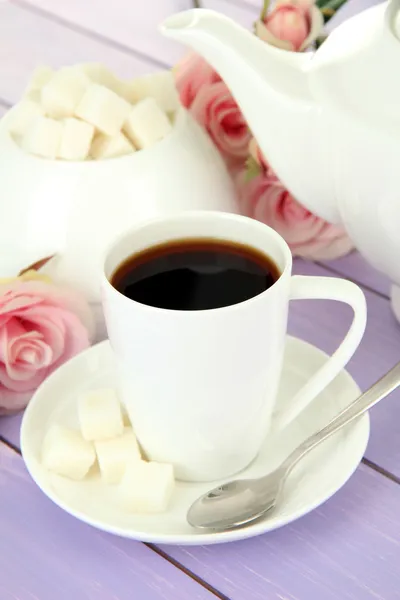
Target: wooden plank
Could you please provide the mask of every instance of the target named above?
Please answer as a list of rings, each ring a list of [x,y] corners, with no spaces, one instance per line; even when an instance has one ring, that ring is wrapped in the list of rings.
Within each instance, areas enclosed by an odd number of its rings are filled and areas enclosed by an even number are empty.
[[[167,16],[193,7],[192,0],[152,0],[144,4],[141,0],[114,0],[110,2],[106,0],[96,0],[95,15],[93,3],[78,0],[23,0],[15,0],[14,4],[33,10],[38,9],[56,17],[71,24],[75,28],[87,30],[88,34],[91,32],[149,56],[165,65],[171,65],[178,60],[184,51],[181,45],[161,35],[158,31],[158,26]]]
[[[2,438],[17,448],[21,447],[20,446],[20,428],[22,417],[22,413],[17,414],[8,416],[0,416],[0,442]]]
[[[258,6],[253,6],[249,4],[238,2],[232,2],[229,0],[201,0],[202,7],[218,11],[228,16],[251,31],[255,20],[256,20],[260,10],[260,4]]]
[[[347,256],[336,260],[322,263],[322,266],[343,277],[350,279],[387,297],[390,297],[390,280],[382,273],[373,268],[359,253],[355,251]]]
[[[368,306],[368,324],[366,333],[360,347],[347,367],[361,387],[365,389],[392,367],[400,357],[400,327],[393,317],[388,300],[366,290]],[[292,303],[290,313],[289,332],[316,345],[329,353],[333,352],[343,337],[350,322],[351,312],[347,306],[340,303],[324,301],[298,301]],[[381,467],[400,477],[400,430],[398,424],[400,420],[400,389],[372,410],[372,428],[371,437],[366,456]],[[19,445],[20,416],[0,418],[0,434],[15,445]],[[296,260],[294,272],[312,275],[330,275],[321,266]]]
[[[35,485],[26,471],[21,458],[4,445],[0,443],[0,596],[2,600],[28,599],[53,600],[89,599],[98,600],[187,600],[213,600],[214,595],[145,545],[99,532],[68,515],[49,501]]]
[[[400,327],[393,315],[388,300],[366,290],[368,309],[368,322],[365,335],[359,348],[347,367],[362,389],[366,389],[394,365],[400,358]],[[331,354],[342,339],[350,321],[351,311],[346,305],[334,302],[298,301],[292,303],[290,314],[289,331],[293,334],[314,344]],[[400,417],[400,390],[398,390],[371,410],[372,426],[370,442],[367,449],[366,457],[388,471],[400,477],[400,431],[398,424]],[[295,266],[295,272],[311,275],[327,275],[323,268],[315,264],[298,261]]]
[[[155,70],[156,66],[146,60],[109,46],[102,42],[82,34],[11,4],[0,2],[0,98],[12,103],[18,101],[25,87],[30,74],[38,64],[48,64],[55,67],[82,62],[102,62],[122,77],[131,77]]]
[[[400,487],[367,467],[363,464],[343,489],[323,506],[296,522],[281,529],[250,540],[218,546],[194,547],[169,547],[165,549],[173,558],[210,583],[233,600],[339,600],[398,600],[400,596],[400,520],[398,507],[400,502]]]
[[[263,3],[263,0],[227,0],[229,3],[239,5],[247,5],[253,8],[257,11],[260,11]],[[273,2],[270,3],[273,4]]]

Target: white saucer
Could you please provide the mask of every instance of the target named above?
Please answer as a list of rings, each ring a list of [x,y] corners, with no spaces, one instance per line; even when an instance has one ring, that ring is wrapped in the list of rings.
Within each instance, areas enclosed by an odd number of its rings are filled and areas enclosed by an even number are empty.
[[[193,530],[186,522],[185,515],[192,501],[218,483],[192,484],[178,482],[170,509],[166,513],[153,515],[127,514],[118,509],[114,496],[115,488],[103,484],[95,472],[87,481],[75,482],[47,472],[39,462],[42,439],[49,424],[54,421],[70,426],[77,426],[76,397],[81,391],[106,386],[115,386],[114,360],[109,343],[105,341],[80,354],[56,371],[37,391],[26,410],[21,429],[21,443],[23,458],[32,477],[45,494],[60,507],[77,518],[98,528],[121,536],[143,541],[166,544],[204,544],[219,543],[248,538],[280,527],[311,511],[332,496],[348,479],[357,467],[364,453],[369,435],[369,419],[366,415],[325,442],[299,464],[286,483],[284,503],[271,516],[241,529],[220,533],[204,533]],[[272,470],[293,449],[307,437],[321,427],[359,394],[359,388],[348,373],[343,371],[313,404],[289,427],[274,440],[269,438],[258,457],[243,473],[240,477],[259,477]],[[324,353],[303,341],[288,337],[287,342],[284,368],[279,398],[280,402],[290,401],[296,390],[328,359]]]

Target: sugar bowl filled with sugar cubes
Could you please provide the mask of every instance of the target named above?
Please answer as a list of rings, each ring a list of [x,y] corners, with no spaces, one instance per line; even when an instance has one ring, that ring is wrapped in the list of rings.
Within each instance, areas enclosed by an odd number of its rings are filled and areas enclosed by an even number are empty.
[[[14,276],[19,270],[45,257],[56,255],[47,265],[51,276],[82,291],[91,303],[99,302],[99,262],[106,246],[114,236],[141,220],[181,210],[220,210],[237,212],[231,182],[221,158],[206,134],[179,104],[171,72],[163,72],[127,81],[119,80],[101,64],[87,64],[63,68],[55,72],[47,67],[40,67],[34,73],[21,101],[5,115],[0,124],[0,277]]]

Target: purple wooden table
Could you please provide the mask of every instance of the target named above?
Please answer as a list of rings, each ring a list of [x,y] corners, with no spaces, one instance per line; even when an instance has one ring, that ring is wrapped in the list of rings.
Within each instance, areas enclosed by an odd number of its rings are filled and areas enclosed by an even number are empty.
[[[194,547],[159,547],[132,542],[101,533],[73,519],[48,501],[30,480],[18,451],[21,416],[0,418],[0,600],[186,600],[219,598],[237,600],[400,600],[400,395],[399,391],[372,410],[372,435],[363,462],[347,485],[321,508],[286,528],[254,539],[222,546]],[[122,75],[130,76],[172,64],[183,50],[157,34],[156,25],[165,15],[191,7],[191,0],[97,0],[96,5],[80,0],[0,0],[0,113],[17,100],[33,67],[41,62],[57,66],[82,61],[102,61]],[[388,298],[389,281],[372,270],[357,253],[324,266],[296,261],[296,273],[343,276],[358,282],[367,294],[369,313],[367,332],[359,350],[349,364],[349,370],[364,389],[400,359],[400,328],[391,314]],[[348,309],[339,303],[292,303],[290,332],[330,352],[337,346],[350,320]],[[261,0],[203,0],[203,5],[225,12],[249,27],[256,17]],[[375,0],[353,0],[347,11],[354,12]]]

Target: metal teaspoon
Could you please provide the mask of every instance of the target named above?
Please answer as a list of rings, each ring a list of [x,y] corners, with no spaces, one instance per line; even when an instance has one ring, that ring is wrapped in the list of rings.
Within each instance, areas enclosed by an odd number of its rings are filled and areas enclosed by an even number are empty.
[[[226,530],[236,528],[249,523],[259,518],[266,513],[273,510],[280,502],[284,485],[289,474],[297,463],[313,449],[333,434],[357,418],[397,388],[400,384],[400,362],[342,411],[322,429],[311,436],[293,451],[276,470],[261,478],[255,479],[240,479],[229,482],[213,489],[195,501],[190,508],[186,518],[191,526],[201,529]]]

